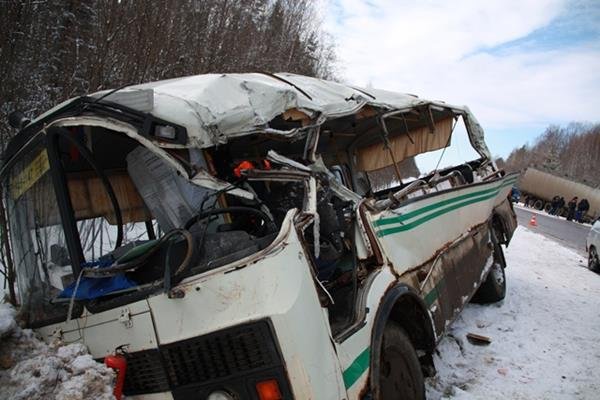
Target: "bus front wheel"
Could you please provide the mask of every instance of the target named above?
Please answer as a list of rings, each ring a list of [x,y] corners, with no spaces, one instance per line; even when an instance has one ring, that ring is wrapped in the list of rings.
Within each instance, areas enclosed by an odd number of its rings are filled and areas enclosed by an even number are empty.
[[[398,324],[393,321],[388,321],[385,328],[383,336],[383,341],[381,346],[379,375],[380,400],[404,399],[411,400],[425,400],[424,378],[416,351],[407,334]]]

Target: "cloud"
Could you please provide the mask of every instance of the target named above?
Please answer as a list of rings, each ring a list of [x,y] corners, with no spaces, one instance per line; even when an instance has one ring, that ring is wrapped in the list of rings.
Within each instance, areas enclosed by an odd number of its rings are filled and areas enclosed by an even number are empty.
[[[600,106],[600,46],[598,30],[586,30],[584,26],[599,25],[598,8],[587,2],[568,2],[557,0],[511,1],[492,0],[483,2],[456,0],[451,2],[371,0],[338,0],[327,3],[326,24],[336,39],[344,79],[349,82],[416,94],[423,98],[441,99],[450,103],[469,105],[486,128],[505,129],[519,127],[537,129],[549,123],[561,123],[573,120],[596,120]]]

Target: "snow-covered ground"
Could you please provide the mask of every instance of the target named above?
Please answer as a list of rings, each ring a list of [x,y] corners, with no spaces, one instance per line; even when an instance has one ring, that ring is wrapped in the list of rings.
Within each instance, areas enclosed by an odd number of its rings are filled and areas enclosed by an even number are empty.
[[[58,344],[49,346],[36,338],[31,330],[20,329],[14,321],[14,309],[6,304],[0,304],[0,400],[44,400],[48,399],[65,400],[78,400],[95,399],[104,400],[115,399],[112,394],[113,372],[102,364],[95,362],[83,344],[73,344],[65,346]]]
[[[441,340],[435,360],[438,373],[436,377],[427,379],[427,399],[545,399],[600,399],[600,275],[586,269],[587,260],[571,250],[525,228],[519,226],[509,247],[505,252],[508,266],[506,270],[508,288],[505,300],[499,303],[485,306],[469,304],[451,327],[448,335]],[[486,346],[477,346],[468,342],[465,335],[470,332],[488,336],[492,342]]]

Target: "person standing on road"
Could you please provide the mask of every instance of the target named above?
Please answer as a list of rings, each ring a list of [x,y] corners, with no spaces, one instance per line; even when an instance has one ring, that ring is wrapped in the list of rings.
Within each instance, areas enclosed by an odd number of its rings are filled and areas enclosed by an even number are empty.
[[[583,222],[583,218],[589,209],[589,202],[584,197],[579,203],[577,207],[577,211],[575,217],[576,221],[581,223]]]
[[[551,207],[549,211],[550,214],[555,216],[558,210],[558,206],[560,199],[561,198],[557,195],[553,197],[551,203]]]
[[[561,196],[559,200],[557,209],[557,213],[556,215],[560,216],[562,213],[563,209],[565,205],[565,200],[563,196]]]
[[[575,196],[568,204],[568,209],[567,220],[570,221],[574,218],[578,200],[577,196]]]

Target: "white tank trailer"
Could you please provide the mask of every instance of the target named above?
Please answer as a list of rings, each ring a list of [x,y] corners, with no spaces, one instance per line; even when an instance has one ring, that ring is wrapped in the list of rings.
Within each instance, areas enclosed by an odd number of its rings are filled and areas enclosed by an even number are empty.
[[[563,196],[567,204],[573,197],[577,196],[579,200],[586,198],[591,206],[585,218],[590,220],[594,220],[600,216],[600,188],[594,188],[581,183],[575,182],[564,177],[560,177],[531,167],[528,167],[522,174],[517,184],[520,191],[522,200],[529,196],[530,205],[539,210],[544,210],[549,211],[551,207],[551,201],[554,196]],[[567,211],[565,206],[561,212],[561,215],[566,216]]]

